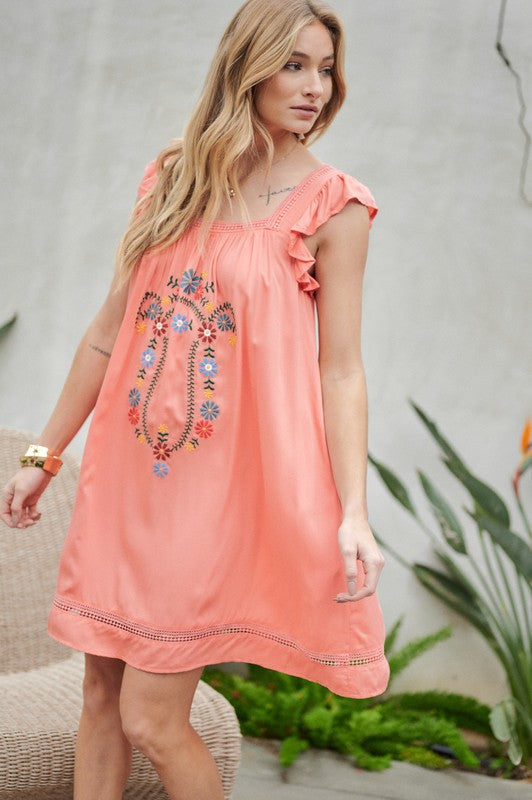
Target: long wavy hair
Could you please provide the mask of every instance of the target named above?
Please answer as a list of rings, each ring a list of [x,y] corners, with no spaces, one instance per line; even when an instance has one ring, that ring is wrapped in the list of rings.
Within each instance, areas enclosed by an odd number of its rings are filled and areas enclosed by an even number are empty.
[[[173,140],[156,159],[156,179],[151,187],[137,202],[117,253],[117,283],[126,283],[146,249],[166,247],[178,239],[195,219],[202,218],[201,237],[205,236],[233,187],[244,214],[248,212],[238,187],[244,164],[258,159],[259,152],[266,153],[266,165],[271,165],[274,149],[272,139],[258,116],[255,105],[255,88],[279,71],[289,61],[298,33],[307,25],[318,20],[330,31],[334,50],[334,65],[332,75],[332,94],[311,129],[301,140],[306,145],[317,139],[328,128],[345,99],[344,46],[343,28],[337,16],[319,0],[249,0],[235,14],[223,35],[207,76],[203,92],[181,139]]]

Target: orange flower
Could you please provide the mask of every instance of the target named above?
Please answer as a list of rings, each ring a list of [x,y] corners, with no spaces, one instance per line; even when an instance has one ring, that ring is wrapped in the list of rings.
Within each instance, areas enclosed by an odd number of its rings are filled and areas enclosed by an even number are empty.
[[[168,426],[165,424],[161,424],[158,428],[158,432],[163,434],[168,433]]]
[[[142,333],[144,333],[146,330],[146,323],[143,321],[136,323],[136,328],[137,332]]]
[[[530,419],[527,419],[524,426],[521,436],[520,446],[522,452],[524,456],[532,447],[532,424]]]

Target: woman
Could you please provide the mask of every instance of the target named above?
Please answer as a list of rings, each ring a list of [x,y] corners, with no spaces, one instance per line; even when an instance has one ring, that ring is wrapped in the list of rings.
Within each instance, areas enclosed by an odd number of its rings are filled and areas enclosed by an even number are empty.
[[[344,100],[343,33],[336,15],[315,0],[249,0],[235,15],[220,43],[202,96],[183,137],[147,167],[131,222],[119,249],[117,271],[107,300],[82,339],[60,399],[38,443],[5,489],[2,517],[12,527],[25,528],[39,520],[38,500],[60,463],[59,455],[95,406],[70,530],[61,559],[57,593],[48,625],[52,637],[86,653],[86,674],[75,770],[75,800],[120,798],[129,770],[132,744],[149,756],[172,800],[215,800],[222,797],[220,778],[208,751],[188,724],[190,704],[204,665],[226,661],[253,662],[320,682],[339,694],[356,697],[376,695],[385,689],[389,671],[383,653],[383,622],[375,591],[384,561],[368,526],[365,493],[367,450],[367,399],[360,343],[361,294],[370,223],[377,210],[370,192],[356,180],[317,160],[306,146],[327,129]],[[316,353],[314,307],[319,323],[319,359]]]

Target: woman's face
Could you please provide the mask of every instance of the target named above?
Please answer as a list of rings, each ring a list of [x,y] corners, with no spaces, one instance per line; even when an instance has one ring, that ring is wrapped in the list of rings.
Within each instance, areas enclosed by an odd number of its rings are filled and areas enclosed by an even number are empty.
[[[327,28],[321,23],[317,21],[303,28],[297,37],[293,52],[285,66],[276,74],[258,86],[255,97],[255,104],[258,115],[272,137],[287,132],[306,134],[311,129],[323,108],[331,98],[333,86],[332,72],[334,63],[334,50],[331,36]]]

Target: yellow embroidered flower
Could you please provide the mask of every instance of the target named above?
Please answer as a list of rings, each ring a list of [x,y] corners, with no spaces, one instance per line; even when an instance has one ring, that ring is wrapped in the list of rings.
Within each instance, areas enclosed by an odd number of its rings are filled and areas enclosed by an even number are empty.
[[[195,449],[192,443],[191,442],[187,442],[184,447],[187,451],[192,452],[195,450]]]
[[[205,305],[204,307],[206,310],[211,311],[213,307],[213,305],[209,300]]]
[[[146,323],[143,321],[141,321],[136,324],[136,328],[137,332],[142,333],[144,333],[146,330]]]
[[[234,333],[229,337],[228,342],[231,346],[235,346],[237,341],[237,337]]]
[[[209,399],[212,398],[212,397],[214,393],[212,389],[206,389],[204,392],[204,394],[205,398]]]
[[[146,442],[146,438],[144,434],[141,434],[137,436],[139,443],[143,444]]]
[[[171,302],[171,298],[168,296],[162,298],[161,303],[164,306],[168,306]]]
[[[165,424],[161,424],[158,428],[158,432],[163,434],[168,433],[169,430],[167,425]]]
[[[205,271],[204,270],[201,274],[202,281],[203,279],[204,281],[207,277],[207,272]]]
[[[138,387],[142,387],[143,383],[143,378],[141,378],[139,377],[136,381],[136,386]]]

